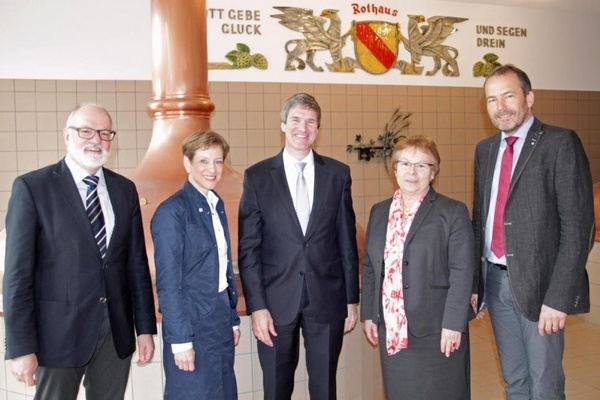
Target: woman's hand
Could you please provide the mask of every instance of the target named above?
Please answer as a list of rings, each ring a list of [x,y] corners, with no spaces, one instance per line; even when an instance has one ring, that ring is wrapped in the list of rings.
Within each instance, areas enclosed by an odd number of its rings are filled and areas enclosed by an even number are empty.
[[[185,371],[190,371],[188,372],[194,371],[195,367],[195,353],[194,348],[187,350],[174,354],[174,358],[175,364],[180,370]]]
[[[237,346],[239,342],[241,334],[241,331],[238,326],[237,328],[233,329],[233,334],[234,346]]]
[[[460,347],[462,334],[460,332],[442,328],[440,348],[442,353],[444,353],[448,358],[455,351]]]
[[[379,341],[378,338],[378,326],[371,320],[365,320],[364,323],[363,329],[366,336],[369,342],[374,345],[377,346]]]

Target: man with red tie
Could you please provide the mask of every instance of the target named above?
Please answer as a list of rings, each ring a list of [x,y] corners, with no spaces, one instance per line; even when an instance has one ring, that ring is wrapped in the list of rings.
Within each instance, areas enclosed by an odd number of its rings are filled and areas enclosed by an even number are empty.
[[[591,174],[588,161],[580,140],[574,131],[544,124],[533,116],[534,94],[527,74],[513,65],[505,65],[496,69],[485,79],[484,88],[489,117],[499,132],[479,143],[476,150],[473,222],[477,248],[482,261],[482,278],[485,283],[484,302],[488,306],[500,360],[507,398],[511,400],[532,399],[556,400],[565,398],[565,379],[562,363],[564,348],[564,328],[567,315],[589,312],[590,304],[586,261],[593,242],[594,222]]]

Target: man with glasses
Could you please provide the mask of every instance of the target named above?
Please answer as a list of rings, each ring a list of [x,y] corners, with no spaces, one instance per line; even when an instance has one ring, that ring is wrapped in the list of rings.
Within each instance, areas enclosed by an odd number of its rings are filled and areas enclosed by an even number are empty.
[[[12,371],[16,379],[29,385],[37,385],[35,399],[76,400],[82,378],[88,400],[123,398],[127,384],[132,355],[136,348],[137,332],[138,365],[152,360],[154,349],[153,335],[156,331],[154,304],[137,191],[133,182],[103,167],[110,155],[111,143],[117,133],[112,128],[112,120],[105,108],[89,103],[78,107],[69,115],[63,135],[67,150],[66,157],[56,164],[17,177],[14,182],[6,218],[7,237],[3,288],[6,341],[6,358],[11,360]]]

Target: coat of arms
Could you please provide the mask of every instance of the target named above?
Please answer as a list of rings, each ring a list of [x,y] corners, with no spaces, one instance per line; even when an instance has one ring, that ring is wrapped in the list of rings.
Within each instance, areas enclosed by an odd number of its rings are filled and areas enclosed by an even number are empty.
[[[303,38],[288,40],[285,45],[286,57],[285,70],[302,70],[308,65],[313,71],[322,72],[323,68],[315,63],[315,54],[320,51],[328,51],[332,61],[325,64],[330,72],[352,72],[359,68],[371,74],[381,74],[393,69],[399,69],[402,74],[422,74],[424,67],[421,63],[423,57],[433,58],[434,67],[426,75],[435,75],[440,69],[445,76],[459,76],[458,50],[443,43],[449,36],[457,31],[454,24],[466,21],[467,18],[444,16],[434,16],[427,19],[422,15],[408,15],[408,36],[403,36],[399,24],[387,21],[353,21],[349,31],[342,35],[339,11],[330,9],[323,10],[319,16],[314,15],[313,10],[293,7],[273,7],[282,13],[271,16],[280,20],[279,23],[287,28],[303,34]],[[344,57],[342,51],[348,36],[353,39],[355,58]],[[400,42],[410,54],[410,61],[398,60]]]

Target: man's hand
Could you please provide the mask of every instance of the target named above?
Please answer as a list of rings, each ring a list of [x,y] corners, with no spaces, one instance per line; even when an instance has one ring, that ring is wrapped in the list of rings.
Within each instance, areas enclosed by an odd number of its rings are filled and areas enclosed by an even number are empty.
[[[11,368],[13,374],[19,382],[24,382],[28,386],[32,386],[36,384],[36,380],[34,378],[34,374],[37,369],[38,365],[37,355],[33,354],[30,354],[15,358],[11,360]]]
[[[251,316],[252,322],[252,330],[254,335],[256,339],[268,346],[273,347],[271,336],[277,336],[274,326],[273,320],[268,310],[266,309],[263,309],[252,312]]]
[[[348,304],[348,311],[347,309],[348,314],[347,318],[345,320],[344,329],[344,333],[348,333],[353,330],[357,322],[358,318],[358,304]]]
[[[478,309],[478,294],[472,294],[470,303],[473,310],[475,314],[475,318],[478,320],[483,319],[485,315],[485,313],[482,308],[481,312]]]
[[[371,320],[365,320],[364,323],[363,329],[366,336],[369,342],[374,345],[377,346],[379,342],[378,337],[378,326]]]
[[[147,363],[152,359],[155,347],[154,344],[153,336],[149,334],[142,334],[137,337],[138,353],[138,362],[137,360],[138,367]]]
[[[538,325],[538,331],[541,336],[548,335],[556,333],[560,330],[564,329],[566,321],[567,314],[563,312],[554,309],[545,305],[542,305]]]

